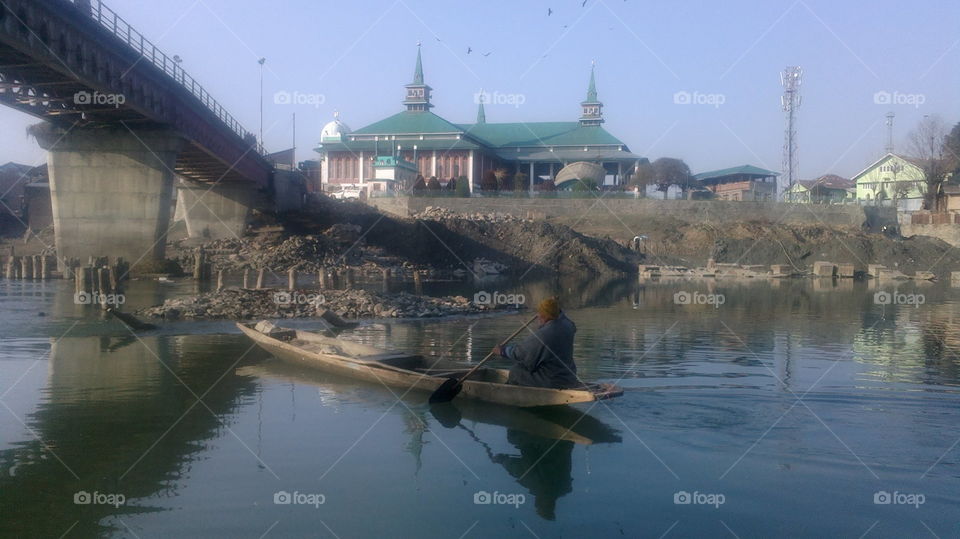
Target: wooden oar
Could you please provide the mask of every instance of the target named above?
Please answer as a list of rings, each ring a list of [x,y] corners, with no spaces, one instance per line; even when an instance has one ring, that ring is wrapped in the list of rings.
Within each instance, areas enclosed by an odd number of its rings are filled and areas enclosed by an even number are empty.
[[[449,378],[429,397],[429,403],[440,403],[452,401],[458,395],[462,389],[464,381],[472,375],[490,359],[495,354],[492,350],[485,358],[462,376]],[[537,320],[538,316],[534,316],[499,345],[504,346],[532,323]]]

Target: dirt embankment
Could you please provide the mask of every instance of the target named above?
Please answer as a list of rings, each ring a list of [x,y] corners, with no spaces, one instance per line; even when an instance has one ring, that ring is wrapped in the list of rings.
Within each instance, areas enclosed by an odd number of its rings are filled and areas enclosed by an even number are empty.
[[[368,268],[430,269],[442,273],[478,273],[476,260],[486,267],[498,266],[504,274],[520,275],[553,274],[614,274],[635,272],[639,258],[627,248],[615,241],[584,236],[566,226],[499,215],[482,215],[458,216],[442,210],[430,210],[409,220],[381,213],[367,205],[353,201],[322,200],[314,203],[304,212],[285,216],[282,226],[262,226],[242,239],[214,240],[203,245],[217,268],[265,268],[279,273],[295,266],[304,271],[315,271],[319,269]],[[169,256],[176,259],[185,270],[191,268],[196,245],[193,240],[174,241]]]
[[[649,263],[677,263],[689,266],[703,265],[711,257],[720,263],[761,264],[787,264],[799,269],[808,268],[817,260],[856,264],[858,269],[866,269],[867,264],[882,264],[905,272],[930,271],[941,274],[960,269],[960,251],[939,239],[919,236],[908,238],[869,232],[853,227],[830,227],[822,225],[789,225],[750,221],[746,221],[721,227],[704,224],[679,224],[647,228],[646,250]]]

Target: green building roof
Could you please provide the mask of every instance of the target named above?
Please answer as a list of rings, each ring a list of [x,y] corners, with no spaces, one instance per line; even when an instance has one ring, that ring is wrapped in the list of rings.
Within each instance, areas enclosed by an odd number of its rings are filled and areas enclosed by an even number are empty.
[[[359,129],[350,134],[355,135],[415,134],[434,133],[460,133],[464,130],[433,113],[428,111],[404,111]]]
[[[581,126],[579,122],[529,122],[470,124],[458,124],[468,136],[473,137],[494,148],[539,146],[546,147],[554,146],[623,145],[624,143],[599,126]]]
[[[694,175],[695,179],[701,181],[716,179],[731,176],[754,176],[758,177],[779,176],[780,173],[764,169],[750,165],[743,165],[741,166],[701,173]]]

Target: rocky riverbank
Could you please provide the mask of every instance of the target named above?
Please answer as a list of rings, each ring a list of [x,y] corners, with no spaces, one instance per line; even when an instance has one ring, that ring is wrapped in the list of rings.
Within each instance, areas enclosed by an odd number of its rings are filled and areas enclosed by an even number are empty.
[[[317,317],[326,309],[345,319],[378,318],[424,318],[482,313],[505,309],[501,307],[479,305],[461,296],[432,297],[400,293],[377,293],[364,290],[289,290],[227,288],[218,292],[210,292],[191,297],[168,299],[161,305],[140,310],[136,314],[157,319],[180,320],[221,319],[244,320],[266,318],[300,318]]]

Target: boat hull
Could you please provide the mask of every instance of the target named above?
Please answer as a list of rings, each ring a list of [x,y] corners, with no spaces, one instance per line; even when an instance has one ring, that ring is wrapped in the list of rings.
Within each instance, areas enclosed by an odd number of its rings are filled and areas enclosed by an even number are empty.
[[[408,356],[410,365],[405,368],[390,363],[332,354],[305,348],[298,341],[290,342],[260,332],[245,324],[237,323],[242,332],[275,357],[286,362],[318,369],[334,374],[383,385],[400,397],[411,391],[433,392],[446,380],[447,376],[425,374],[412,369],[414,356]],[[482,380],[465,380],[459,397],[519,407],[556,406],[587,402],[615,397],[622,394],[622,390],[609,384],[595,384],[586,389],[556,389],[521,386],[506,384],[507,371],[500,369],[481,369],[487,372],[478,373]],[[317,336],[309,338],[314,341],[329,343],[337,340]],[[305,336],[303,332],[295,332],[299,338]],[[364,346],[347,344],[359,348]]]

